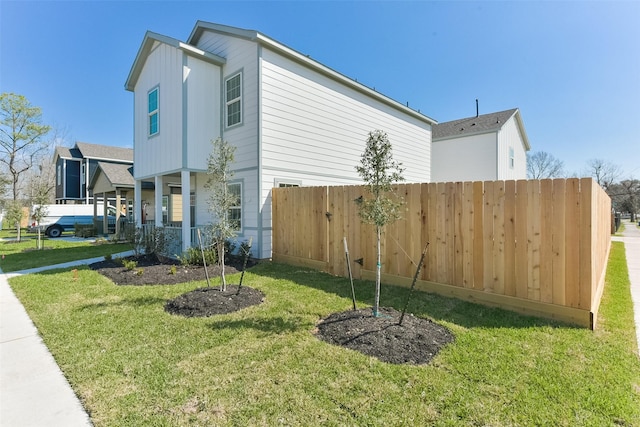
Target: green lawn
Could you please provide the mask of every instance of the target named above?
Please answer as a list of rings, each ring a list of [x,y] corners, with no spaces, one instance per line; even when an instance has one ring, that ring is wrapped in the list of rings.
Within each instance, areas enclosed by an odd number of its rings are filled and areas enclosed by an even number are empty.
[[[429,317],[449,327],[457,338],[427,366],[392,365],[318,340],[313,334],[316,321],[332,312],[351,308],[349,281],[306,269],[269,263],[259,265],[245,275],[245,283],[266,293],[265,303],[230,315],[193,319],[167,315],[162,308],[166,301],[205,283],[201,282],[170,286],[122,287],[87,269],[80,269],[77,281],[69,270],[15,277],[11,283],[76,392],[83,401],[96,426],[148,426],[226,425],[233,426],[315,425],[456,426],[461,425],[522,426],[640,426],[640,366],[635,339],[628,277],[622,244],[614,242],[597,332],[418,292],[409,309],[416,315]],[[407,290],[384,285],[380,304],[401,309]],[[372,303],[374,283],[355,281],[361,307]]]
[[[98,244],[87,241],[67,241],[59,239],[43,239],[43,250],[37,250],[37,239],[32,235],[28,234],[23,236],[20,242],[12,241],[0,241],[0,268],[4,273],[72,261],[102,256],[131,250],[131,244],[115,244],[104,242]],[[15,238],[15,230],[11,238]]]

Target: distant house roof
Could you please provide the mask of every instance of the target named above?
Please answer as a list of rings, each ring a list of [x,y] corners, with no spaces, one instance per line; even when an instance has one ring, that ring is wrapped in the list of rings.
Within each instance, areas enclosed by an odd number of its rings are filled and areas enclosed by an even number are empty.
[[[432,127],[432,141],[442,140],[464,136],[494,132],[499,131],[502,127],[510,118],[514,116],[524,142],[526,149],[529,150],[530,146],[518,108],[471,117],[437,124]]]
[[[111,185],[113,187],[128,187],[133,188],[135,183],[133,176],[133,166],[125,164],[120,164],[104,162],[98,162],[98,169]],[[95,173],[92,183],[96,180],[99,173]]]
[[[77,142],[75,146],[81,153],[82,157],[99,160],[133,163],[133,149],[120,147],[100,145],[81,142]]]

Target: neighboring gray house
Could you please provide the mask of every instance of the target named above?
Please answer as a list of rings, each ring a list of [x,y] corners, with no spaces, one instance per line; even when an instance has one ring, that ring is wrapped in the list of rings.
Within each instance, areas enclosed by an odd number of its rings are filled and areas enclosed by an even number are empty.
[[[500,180],[527,179],[526,152],[530,150],[530,146],[519,109],[515,109],[480,115],[473,117],[440,123],[433,126],[431,161],[431,178],[433,182]]]
[[[239,223],[239,239],[253,238],[254,256],[268,259],[271,255],[271,189],[278,186],[298,186],[360,184],[361,180],[356,171],[369,132],[378,129],[386,131],[393,146],[395,159],[403,163],[405,179],[410,182],[431,182],[431,133],[434,120],[359,83],[259,32],[199,21],[185,42],[147,31],[124,87],[133,93],[135,181],[135,217],[140,224],[143,207],[153,212],[154,224],[177,226],[182,250],[187,249],[195,239],[194,228],[208,224],[212,218],[207,208],[208,193],[204,187],[206,180],[207,158],[212,149],[211,141],[221,137],[236,147],[235,175],[229,189],[237,195],[237,204],[229,212]],[[145,182],[155,186],[149,197],[142,193]]]
[[[133,149],[77,142],[72,148],[62,147],[56,147],[53,160],[56,172],[55,199],[56,204],[77,203],[84,204],[93,202],[93,192],[88,184],[92,179],[98,168],[98,162],[125,165],[129,166],[133,165]]]

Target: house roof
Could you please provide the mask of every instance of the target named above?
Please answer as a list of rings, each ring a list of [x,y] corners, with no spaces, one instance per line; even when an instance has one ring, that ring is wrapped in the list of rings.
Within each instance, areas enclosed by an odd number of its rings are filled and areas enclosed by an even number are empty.
[[[99,160],[133,163],[133,149],[120,147],[92,144],[81,142],[77,142],[75,146],[80,152],[83,158],[87,158]]]
[[[432,141],[437,141],[466,136],[496,132],[500,131],[506,122],[513,117],[518,127],[526,149],[529,150],[530,146],[518,108],[481,115],[435,124],[432,129]]]
[[[114,189],[117,187],[133,188],[135,183],[133,176],[133,166],[128,164],[121,164],[105,162],[98,162],[98,168],[91,181],[90,188],[93,188],[101,175],[107,180],[110,186]]]
[[[300,53],[255,30],[250,30],[202,21],[197,22],[186,44],[174,39],[154,33],[147,32],[125,85],[127,90],[133,91],[138,78],[141,72],[147,57],[156,42],[166,43],[180,49],[185,50],[188,54],[204,56],[215,58],[221,65],[225,63],[225,59],[201,50],[194,47],[205,32],[214,32],[252,41],[269,48],[288,58],[338,82],[422,121],[432,125],[437,124],[435,120],[364,85],[312,59],[308,56]],[[209,62],[213,62],[210,58]]]
[[[148,56],[153,49],[156,43],[163,43],[181,50],[189,55],[205,61],[218,65],[226,64],[226,59],[214,54],[202,50],[173,38],[152,32],[147,31],[135,59],[125,84],[125,89],[129,91],[133,91]]]

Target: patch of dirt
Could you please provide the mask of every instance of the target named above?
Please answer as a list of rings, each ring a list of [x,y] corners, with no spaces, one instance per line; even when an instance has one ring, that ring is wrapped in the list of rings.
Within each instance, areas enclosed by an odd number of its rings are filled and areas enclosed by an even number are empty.
[[[208,287],[200,288],[179,296],[165,305],[165,311],[171,314],[189,317],[206,317],[219,314],[224,314],[234,312],[250,306],[257,305],[263,302],[265,295],[260,291],[243,285],[238,292],[238,285],[227,285],[227,290],[223,292],[219,287]]]
[[[398,325],[401,313],[393,308],[380,307],[379,316],[375,317],[371,308],[334,313],[318,323],[316,334],[319,339],[332,344],[342,346],[377,358],[382,361],[395,364],[413,364],[417,365],[429,363],[445,345],[455,340],[454,334],[445,327],[427,319],[419,318],[409,314],[405,314],[402,325]]]
[[[134,269],[127,269],[120,263],[114,260],[96,262],[89,265],[90,268],[109,278],[118,285],[132,285],[136,286],[149,285],[170,285],[200,280],[206,280],[205,270],[203,266],[183,266],[177,261],[167,258],[159,259],[154,255],[143,255],[138,257],[132,256],[123,258],[123,260],[138,262]],[[242,263],[238,260],[232,258],[225,267],[225,274],[233,274],[242,270]],[[213,284],[219,283],[220,269],[219,265],[207,266],[209,277]],[[256,264],[250,261],[246,268]]]

